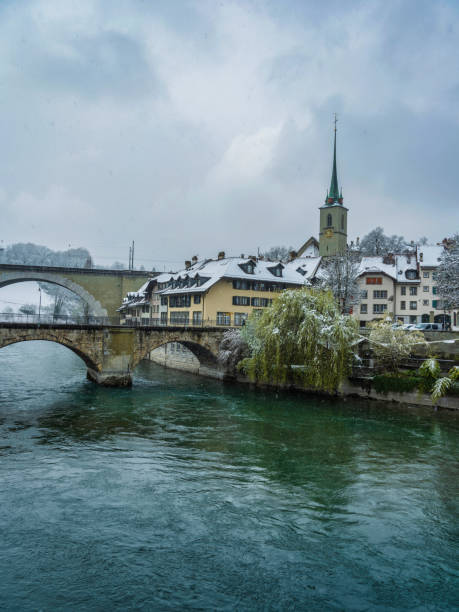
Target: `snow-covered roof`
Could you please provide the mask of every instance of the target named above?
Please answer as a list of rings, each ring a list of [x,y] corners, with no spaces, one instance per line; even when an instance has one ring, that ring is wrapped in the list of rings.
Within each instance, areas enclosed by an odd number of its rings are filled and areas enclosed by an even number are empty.
[[[368,274],[378,273],[382,273],[396,280],[396,270],[395,261],[391,262],[382,256],[364,256],[362,259],[360,264],[359,275]],[[383,260],[386,259],[386,262]]]
[[[298,265],[293,262],[286,264],[261,260],[255,261],[251,259],[234,257],[217,260],[206,260],[197,262],[187,269],[181,271],[168,277],[173,281],[187,281],[187,286],[179,287],[167,287],[159,292],[163,294],[198,293],[205,292],[221,279],[244,279],[261,282],[276,282],[284,284],[301,286],[305,284],[305,276],[297,271]],[[281,265],[282,276],[276,276],[273,271]],[[243,267],[253,265],[253,274],[246,271]]]
[[[440,264],[439,259],[444,251],[444,247],[439,245],[432,246],[425,246],[419,247],[418,252],[419,261],[421,267],[436,267]],[[420,257],[422,253],[422,258]]]
[[[316,257],[298,257],[284,266],[292,268],[295,272],[299,272],[303,276],[304,280],[311,280],[315,275],[319,267],[323,257],[318,256]]]

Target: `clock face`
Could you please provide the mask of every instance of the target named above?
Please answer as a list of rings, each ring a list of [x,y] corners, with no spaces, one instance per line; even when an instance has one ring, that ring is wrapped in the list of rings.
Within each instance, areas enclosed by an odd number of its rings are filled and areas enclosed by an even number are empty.
[[[326,229],[325,236],[328,238],[332,238],[333,236],[333,231],[330,229],[328,229],[327,231]]]

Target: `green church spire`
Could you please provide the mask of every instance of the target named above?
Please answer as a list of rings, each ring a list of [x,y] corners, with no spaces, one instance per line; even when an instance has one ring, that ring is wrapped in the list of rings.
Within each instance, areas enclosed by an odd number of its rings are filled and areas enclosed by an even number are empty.
[[[337,173],[336,156],[336,134],[337,130],[336,126],[337,122],[337,117],[335,112],[335,117],[334,121],[335,125],[334,132],[334,149],[333,166],[331,182],[329,191],[325,202],[326,204],[343,203],[342,193],[340,193],[338,185]]]

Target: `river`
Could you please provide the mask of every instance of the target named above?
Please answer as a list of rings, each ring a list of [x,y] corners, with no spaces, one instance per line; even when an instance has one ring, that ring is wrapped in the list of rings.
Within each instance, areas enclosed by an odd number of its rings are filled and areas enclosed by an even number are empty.
[[[165,369],[145,361],[138,367],[133,389],[105,389],[86,381],[84,363],[66,348],[50,343],[28,342],[0,350],[0,608],[6,610],[189,610],[453,610],[458,603],[458,497],[459,414],[357,401],[330,401],[293,394],[256,391]]]

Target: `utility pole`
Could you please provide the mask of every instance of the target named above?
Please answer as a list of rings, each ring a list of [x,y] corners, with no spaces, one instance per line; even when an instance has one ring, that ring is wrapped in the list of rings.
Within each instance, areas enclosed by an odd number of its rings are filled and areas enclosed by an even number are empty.
[[[134,246],[135,244],[133,240],[132,243],[132,244],[129,248],[129,261],[128,268],[129,270],[133,270],[134,268]]]

